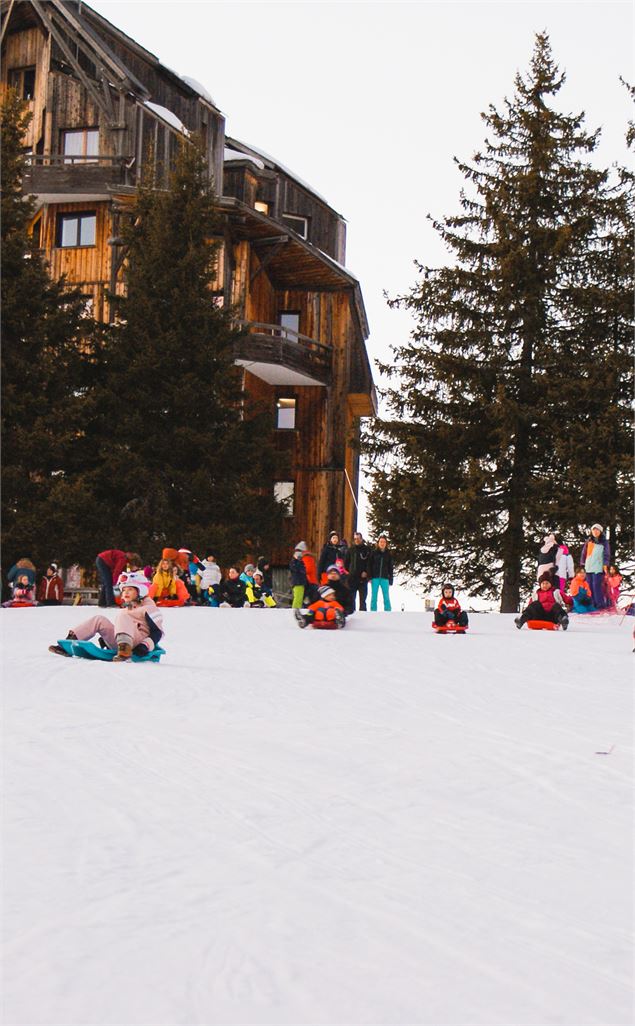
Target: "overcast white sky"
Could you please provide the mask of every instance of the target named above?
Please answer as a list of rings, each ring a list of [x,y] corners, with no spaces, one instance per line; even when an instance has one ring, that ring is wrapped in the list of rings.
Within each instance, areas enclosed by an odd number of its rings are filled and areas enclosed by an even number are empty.
[[[226,132],[267,151],[321,193],[348,221],[347,265],[360,278],[371,329],[368,347],[371,358],[390,359],[390,346],[407,337],[411,325],[407,314],[388,310],[382,292],[402,293],[415,281],[414,259],[433,264],[443,262],[444,251],[425,216],[455,213],[462,179],[453,165],[453,155],[467,160],[481,146],[485,131],[479,113],[513,92],[514,73],[527,70],[536,31],[548,31],[557,63],[568,75],[559,97],[560,110],[587,112],[587,127],[604,129],[596,161],[606,165],[627,159],[623,133],[633,108],[619,75],[633,82],[633,8],[630,1],[558,2],[350,2],[190,2],[186,0],[94,0],[90,5],[179,73],[194,77],[205,85],[226,117]]]

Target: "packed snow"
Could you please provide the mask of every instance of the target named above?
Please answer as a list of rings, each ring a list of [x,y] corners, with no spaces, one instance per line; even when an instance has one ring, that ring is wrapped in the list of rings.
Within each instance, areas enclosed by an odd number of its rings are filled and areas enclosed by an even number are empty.
[[[177,115],[169,109],[159,104],[149,101],[144,101],[145,106],[169,125],[186,136],[191,135],[188,129]]]
[[[79,607],[2,610],[4,761],[3,846],[4,1026],[210,1026],[214,1024],[425,1024],[429,1026],[625,1026],[632,1023],[632,773],[631,618],[574,616],[568,633],[516,631],[511,616],[474,615],[466,637],[435,636],[426,613],[356,614],[343,632],[299,631],[289,610],[166,609],[166,655],[159,665],[93,663],[51,655],[46,647],[95,610]]]

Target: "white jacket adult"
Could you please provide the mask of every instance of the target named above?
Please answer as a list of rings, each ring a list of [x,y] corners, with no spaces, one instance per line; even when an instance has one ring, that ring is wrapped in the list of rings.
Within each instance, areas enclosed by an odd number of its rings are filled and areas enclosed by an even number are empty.
[[[217,563],[207,560],[203,560],[202,563],[204,569],[200,576],[200,584],[201,590],[206,590],[220,583],[222,576],[220,568]]]

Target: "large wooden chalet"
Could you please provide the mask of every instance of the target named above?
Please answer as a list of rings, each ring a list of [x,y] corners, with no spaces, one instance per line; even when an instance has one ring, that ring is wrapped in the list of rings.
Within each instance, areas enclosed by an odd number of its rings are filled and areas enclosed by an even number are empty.
[[[273,158],[225,134],[225,118],[203,85],[177,74],[84,3],[73,0],[2,0],[2,85],[17,88],[34,115],[24,141],[26,162],[25,188],[37,201],[32,229],[56,277],[63,273],[91,299],[93,315],[102,320],[111,317],[106,294],[124,289],[125,256],[119,234],[120,219],[133,200],[140,170],[149,152],[165,167],[181,142],[195,131],[203,141],[224,224],[217,292],[249,329],[234,356],[244,370],[244,390],[270,404],[278,449],[288,457],[286,479],[272,482],[276,494],[287,501],[286,531],[272,557],[275,565],[286,566],[292,544],[303,538],[316,550],[333,528],[349,539],[356,525],[359,420],[376,412],[375,392],[365,345],[368,328],[359,282],[345,267],[346,222],[322,197]]]

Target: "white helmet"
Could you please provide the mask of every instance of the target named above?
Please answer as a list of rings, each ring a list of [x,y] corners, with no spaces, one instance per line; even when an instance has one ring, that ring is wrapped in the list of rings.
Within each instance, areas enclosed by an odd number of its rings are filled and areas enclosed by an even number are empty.
[[[131,572],[125,572],[121,573],[117,581],[116,587],[121,590],[125,587],[133,587],[137,589],[140,599],[144,598],[148,595],[149,583],[143,571],[135,571]]]

